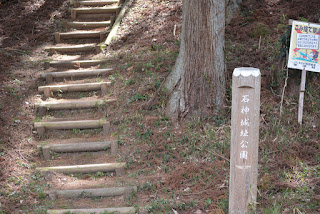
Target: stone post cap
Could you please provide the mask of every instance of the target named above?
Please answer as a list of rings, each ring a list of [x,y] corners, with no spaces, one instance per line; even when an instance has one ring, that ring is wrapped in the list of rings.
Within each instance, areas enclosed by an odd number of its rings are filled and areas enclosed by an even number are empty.
[[[246,77],[251,76],[251,75],[255,77],[258,77],[261,73],[260,74],[260,69],[256,68],[248,67],[242,67],[238,68],[235,68],[233,74],[235,76],[241,76],[239,75]]]

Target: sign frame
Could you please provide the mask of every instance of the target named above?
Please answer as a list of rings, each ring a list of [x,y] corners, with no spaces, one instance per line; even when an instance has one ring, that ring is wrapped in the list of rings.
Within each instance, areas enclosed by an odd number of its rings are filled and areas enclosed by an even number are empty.
[[[290,68],[315,72],[320,72],[320,25],[318,24],[299,21],[293,20],[292,23],[291,39],[290,44],[288,63],[288,68]]]
[[[306,71],[319,72],[320,74],[320,59],[319,55],[320,51],[320,24],[311,23],[300,21],[293,20],[289,20],[289,25],[292,25],[291,38],[289,51],[289,55],[287,64],[288,68],[298,69],[302,70],[300,89],[299,99],[298,114],[298,124],[302,125],[303,114],[304,96],[306,81]]]

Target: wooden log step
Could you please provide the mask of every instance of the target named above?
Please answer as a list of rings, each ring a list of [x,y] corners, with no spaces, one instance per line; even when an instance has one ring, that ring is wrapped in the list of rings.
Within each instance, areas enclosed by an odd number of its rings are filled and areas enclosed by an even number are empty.
[[[98,49],[100,52],[100,46],[99,46],[95,44],[83,44],[79,45],[76,45],[64,46],[46,47],[45,50],[49,52],[49,55],[52,55],[56,52],[69,53],[79,52],[96,51],[97,53]]]
[[[52,82],[54,78],[65,78],[78,77],[97,76],[104,76],[109,75],[113,73],[113,69],[96,69],[94,70],[73,70],[61,72],[57,72],[43,73],[41,75],[42,78],[45,78],[47,83],[51,83]]]
[[[135,214],[137,211],[135,207],[118,207],[116,208],[105,208],[87,209],[69,209],[51,210],[47,210],[47,213],[50,214],[64,214],[68,213],[77,214],[93,214],[91,213],[98,214],[112,213],[119,214]]]
[[[83,39],[98,38],[100,39],[100,43],[101,42],[105,39],[106,35],[110,32],[106,31],[72,31],[70,32],[60,33],[58,32],[54,33],[55,39],[57,43],[61,42],[61,39]]]
[[[61,61],[57,61],[45,62],[44,64],[44,68],[47,69],[51,67],[56,68],[62,68],[60,67],[66,68],[66,67],[68,68],[81,67],[79,68],[88,67],[99,65],[105,63],[110,62],[110,60],[104,59],[99,59],[97,60],[79,60]]]
[[[56,190],[44,192],[52,199],[59,198],[69,198],[90,197],[112,197],[126,195],[124,196],[129,196],[132,192],[136,192],[137,190],[137,186],[133,186],[129,187],[121,187],[105,188],[85,189],[65,190]]]
[[[42,152],[45,159],[51,159],[51,155],[50,154],[51,152],[62,153],[85,152],[92,152],[103,151],[107,149],[111,149],[111,154],[112,156],[116,156],[118,151],[118,145],[117,141],[113,140],[115,141],[92,142],[79,143],[63,144],[59,144],[43,145],[39,145],[38,148]]]
[[[51,102],[53,101],[47,102],[43,102],[35,105],[36,109],[36,110],[39,114],[40,117],[43,117],[46,113],[47,111],[52,110],[56,110],[75,109],[94,108],[98,108],[100,107],[116,101],[116,99],[96,99],[92,100],[62,100]]]
[[[40,122],[36,122],[34,123],[34,127],[37,131],[40,136],[42,136],[45,134],[45,130],[48,129],[54,129],[59,130],[59,129],[63,130],[70,129],[90,129],[103,128],[103,130],[104,134],[108,134],[110,130],[110,121],[106,121],[106,120],[107,119],[103,118],[99,120],[86,120],[66,121],[56,121]]]
[[[95,164],[79,165],[65,166],[45,167],[38,167],[37,166],[36,171],[43,172],[50,172],[48,171],[54,172],[58,172],[67,174],[72,173],[88,173],[107,172],[111,172],[115,171],[118,176],[123,176],[124,172],[125,163],[106,163],[104,164]]]
[[[121,7],[117,6],[110,6],[108,7],[96,7],[78,8],[72,8],[71,11],[71,16],[74,20],[77,16],[77,14],[95,14],[116,13],[116,15]]]
[[[46,86],[42,86],[38,87],[38,91],[41,93],[45,93],[44,94],[45,97],[49,97],[53,95],[51,94],[54,92],[73,92],[86,91],[90,91],[101,90],[103,95],[105,95],[107,91],[107,86],[112,84],[110,83],[112,82],[99,82],[97,83],[90,83],[76,84],[58,85]]]
[[[97,28],[106,27],[111,25],[111,21],[109,20],[110,21],[93,22],[64,22],[64,26],[69,27],[76,29],[80,29]]]
[[[109,122],[107,121],[103,118],[104,119],[96,120],[86,120],[66,121],[57,121],[39,122],[35,122],[34,124],[34,128],[39,128],[43,127],[49,129],[85,129],[96,128],[100,128],[105,124]]]
[[[113,18],[115,14],[113,13],[106,13],[104,14],[77,14],[77,18],[83,20],[110,20],[112,16]]]
[[[112,4],[119,3],[119,0],[81,0],[77,1],[78,0],[74,1],[70,4],[74,4],[76,6],[74,7],[85,6],[101,6],[108,5]]]

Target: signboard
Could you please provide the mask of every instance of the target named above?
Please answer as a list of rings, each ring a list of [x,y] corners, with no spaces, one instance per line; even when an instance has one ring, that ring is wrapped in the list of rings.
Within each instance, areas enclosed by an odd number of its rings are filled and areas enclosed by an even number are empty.
[[[319,57],[320,50],[319,46],[320,38],[320,25],[309,23],[297,21],[293,21],[292,25],[291,40],[289,54],[288,67],[291,68],[310,71],[316,72],[320,72],[320,55]]]
[[[242,214],[246,213],[250,213],[257,203],[256,204],[257,192],[258,158],[259,136],[260,110],[260,102],[261,74],[259,68],[236,68],[233,73],[232,82],[232,99],[231,122],[231,140],[230,163],[229,199],[229,213],[238,213]]]

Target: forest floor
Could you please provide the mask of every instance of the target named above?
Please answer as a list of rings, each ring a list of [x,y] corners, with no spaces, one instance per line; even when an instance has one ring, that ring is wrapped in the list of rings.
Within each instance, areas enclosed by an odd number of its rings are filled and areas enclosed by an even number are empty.
[[[173,209],[179,213],[228,213],[228,195],[230,144],[231,77],[234,67],[255,67],[260,69],[262,73],[258,192],[257,213],[320,213],[320,77],[318,73],[307,73],[303,126],[297,124],[298,98],[301,72],[297,70],[287,69],[284,62],[288,39],[288,19],[292,19],[319,23],[320,11],[317,0],[309,0],[307,5],[303,0],[245,0],[239,13],[226,28],[226,53],[228,90],[226,115],[213,115],[209,117],[197,117],[187,121],[173,122],[165,114],[166,95],[164,90],[159,90],[166,77],[173,68],[178,53],[182,18],[182,1],[144,0],[133,0],[119,30],[119,34],[105,53],[94,57],[110,59],[110,65],[118,71],[108,78],[113,84],[111,94],[119,100],[108,109],[108,117],[114,127],[112,135],[121,144],[121,155],[120,159],[127,162],[128,179],[139,182],[139,192],[127,201],[128,205],[149,206],[150,213],[173,213]],[[39,98],[37,91],[39,74],[43,69],[43,63],[47,58],[42,46],[54,43],[52,33],[60,28],[62,19],[67,17],[68,2],[64,0],[16,0],[12,1],[0,0],[0,209],[0,213],[44,213],[52,204],[43,197],[44,182],[40,175],[34,172],[34,167],[43,164],[37,150],[36,136],[33,132],[33,122],[38,119],[34,111],[34,104]],[[91,132],[64,132],[59,136],[64,139],[70,139],[78,136],[90,138]],[[83,179],[103,179],[98,176]],[[281,104],[283,88],[285,92]],[[149,101],[156,95],[156,99]]]

